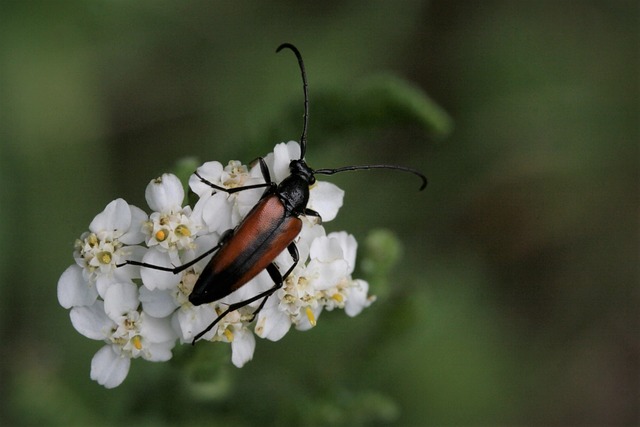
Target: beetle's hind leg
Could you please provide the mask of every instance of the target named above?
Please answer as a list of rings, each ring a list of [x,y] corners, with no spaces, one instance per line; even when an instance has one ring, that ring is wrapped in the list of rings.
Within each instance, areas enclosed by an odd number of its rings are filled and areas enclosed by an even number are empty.
[[[227,309],[214,320],[209,326],[194,337],[192,343],[193,344],[210,330],[217,324],[228,314],[261,299],[262,299],[261,303],[253,313],[250,321],[252,321],[265,305],[270,296],[283,286],[284,282],[296,266],[299,260],[299,254],[295,244],[291,243],[287,248],[293,260],[293,264],[284,275],[281,275],[277,267],[274,263],[269,264],[266,269],[270,276],[274,282],[274,286],[265,291],[246,300],[235,303],[229,305]]]
[[[267,268],[267,270],[276,283],[273,287],[265,291],[246,300],[235,303],[229,305],[225,311],[221,314],[206,328],[194,337],[192,343],[193,344],[208,332],[228,314],[263,298],[263,300],[257,310],[253,313],[251,322],[255,316],[264,306],[268,297],[272,295],[277,289],[281,288],[283,284],[283,280],[276,266],[272,263]],[[278,281],[273,277],[279,277]]]
[[[276,265],[272,263],[267,267],[267,271],[274,282],[275,286],[268,291],[272,292],[265,296],[265,297],[253,314],[252,321],[262,309],[266,303],[267,299],[278,289],[282,287],[284,282],[297,265],[299,260],[299,255],[296,244],[292,242],[287,248],[293,260],[293,263],[284,275],[281,275]]]

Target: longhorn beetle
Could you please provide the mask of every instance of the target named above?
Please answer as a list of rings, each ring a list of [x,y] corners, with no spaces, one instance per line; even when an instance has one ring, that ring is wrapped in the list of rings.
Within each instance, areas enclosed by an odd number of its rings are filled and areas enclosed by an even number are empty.
[[[304,160],[306,148],[309,108],[308,85],[302,56],[296,47],[285,42],[277,48],[276,53],[286,48],[292,51],[297,59],[302,77],[304,98],[303,130],[300,139],[300,158],[289,163],[290,175],[279,184],[272,182],[268,168],[263,158],[258,159],[265,183],[227,189],[210,182],[195,172],[196,176],[215,191],[222,191],[228,194],[256,188],[266,188],[261,198],[235,229],[225,231],[217,245],[188,263],[173,268],[153,265],[138,261],[128,260],[118,266],[129,264],[171,272],[176,274],[185,270],[199,261],[215,252],[197,280],[188,300],[194,305],[210,303],[221,299],[243,286],[262,271],[266,269],[274,283],[273,287],[248,299],[232,304],[205,329],[193,337],[193,344],[230,312],[262,299],[260,304],[253,314],[254,318],[272,294],[280,288],[299,261],[298,251],[294,241],[302,229],[302,222],[299,217],[303,215],[321,218],[318,213],[306,207],[309,200],[309,187],[315,183],[315,174],[331,175],[339,172],[372,169],[392,169],[417,175],[422,181],[420,191],[427,186],[427,178],[419,171],[407,167],[381,164],[342,167],[333,169],[311,169]],[[286,248],[294,262],[283,275],[273,261]]]

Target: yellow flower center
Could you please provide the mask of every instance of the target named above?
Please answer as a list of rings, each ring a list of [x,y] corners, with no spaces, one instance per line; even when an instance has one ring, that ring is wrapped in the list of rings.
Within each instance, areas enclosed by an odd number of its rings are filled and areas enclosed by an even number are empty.
[[[99,241],[97,237],[94,233],[91,233],[87,238],[86,240],[90,247],[94,247],[98,245]]]
[[[106,265],[106,264],[110,264],[112,260],[112,255],[110,252],[104,251],[102,252],[100,252],[97,256],[99,262]]]
[[[165,229],[161,229],[156,232],[154,237],[158,242],[162,242],[163,241],[168,237],[168,231]]]
[[[176,227],[175,232],[176,235],[187,237],[191,236],[191,233],[188,227],[182,224]]]

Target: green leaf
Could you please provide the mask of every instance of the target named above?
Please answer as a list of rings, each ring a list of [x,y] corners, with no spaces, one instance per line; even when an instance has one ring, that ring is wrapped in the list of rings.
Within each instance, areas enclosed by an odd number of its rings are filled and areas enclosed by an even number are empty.
[[[419,127],[430,137],[437,140],[445,138],[452,130],[452,121],[449,115],[428,96],[423,90],[400,78],[390,75],[378,75],[363,80],[347,90],[344,88],[328,90],[315,95],[313,99],[314,125],[317,132],[326,137],[329,132],[340,133],[367,130],[377,130],[389,128]],[[296,114],[299,116],[299,105]]]

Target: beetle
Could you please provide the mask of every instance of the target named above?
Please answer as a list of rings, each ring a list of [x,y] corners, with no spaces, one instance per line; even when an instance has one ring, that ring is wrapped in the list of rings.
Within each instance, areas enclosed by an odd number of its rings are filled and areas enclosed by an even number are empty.
[[[220,300],[246,284],[265,269],[274,282],[274,286],[248,299],[229,305],[208,327],[193,337],[193,344],[210,330],[229,313],[254,302],[262,300],[253,314],[254,318],[264,306],[268,298],[281,287],[299,261],[298,250],[294,241],[302,229],[301,215],[317,217],[321,221],[320,215],[307,207],[310,192],[309,187],[314,184],[316,174],[332,175],[339,172],[372,169],[392,169],[417,175],[422,181],[420,191],[426,187],[427,179],[422,173],[414,169],[402,166],[379,164],[373,165],[348,166],[332,169],[312,169],[305,161],[309,108],[308,85],[303,59],[297,48],[290,43],[282,43],[275,52],[290,49],[296,56],[302,77],[304,98],[303,130],[300,139],[300,158],[292,160],[289,165],[290,175],[278,184],[272,181],[268,168],[263,158],[258,158],[264,183],[228,189],[210,182],[195,172],[196,177],[216,191],[222,191],[229,194],[250,189],[266,188],[258,203],[253,207],[237,227],[224,233],[216,246],[187,263],[174,268],[153,265],[129,259],[118,266],[129,264],[171,272],[175,274],[183,271],[209,255],[214,254],[197,280],[188,300],[195,306]],[[282,275],[273,260],[286,249],[294,262]]]

